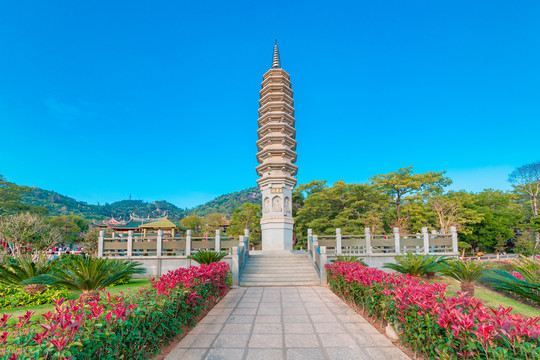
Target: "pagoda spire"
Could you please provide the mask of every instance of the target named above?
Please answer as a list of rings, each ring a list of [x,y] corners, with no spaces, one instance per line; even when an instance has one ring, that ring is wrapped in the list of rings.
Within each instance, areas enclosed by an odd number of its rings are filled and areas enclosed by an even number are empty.
[[[277,39],[275,39],[275,44],[273,52],[273,57],[272,68],[279,68],[281,67],[280,60],[279,51],[277,43]]]

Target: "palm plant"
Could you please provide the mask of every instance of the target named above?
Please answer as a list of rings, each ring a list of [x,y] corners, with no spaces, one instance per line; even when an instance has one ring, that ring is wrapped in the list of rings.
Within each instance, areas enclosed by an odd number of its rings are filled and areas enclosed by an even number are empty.
[[[202,250],[188,257],[191,259],[195,261],[200,264],[208,264],[221,261],[226,255],[228,254],[219,252],[208,250]]]
[[[514,269],[516,272],[512,273],[499,269],[495,269],[488,272],[484,278],[491,286],[497,290],[510,292],[522,298],[527,299],[537,304],[540,304],[540,262],[531,260],[525,257],[522,257],[514,262]]]
[[[50,273],[58,261],[50,261],[45,255],[41,254],[34,260],[32,254],[19,254],[19,255],[0,265],[0,283],[12,285],[19,285],[24,286],[27,293],[31,294],[36,293],[40,293],[46,290],[46,285],[33,282],[39,277],[39,276]]]
[[[330,261],[333,263],[336,262],[357,262],[364,266],[368,266],[366,262],[358,256],[350,255],[336,255],[336,259]]]
[[[124,279],[129,279],[136,274],[143,274],[146,270],[140,267],[141,263],[122,260],[117,260],[102,258],[96,258],[77,256],[78,257],[68,258],[64,260],[48,274],[40,276],[35,280],[45,284],[50,284],[71,290],[83,292],[81,297],[83,301],[88,301],[93,300],[99,297],[98,290],[102,289],[114,283]]]
[[[404,274],[408,274],[411,276],[419,276],[431,273],[435,273],[440,271],[444,268],[444,263],[448,261],[448,258],[444,256],[428,255],[409,253],[402,255],[395,256],[396,263],[387,263],[383,264],[383,268],[391,269]]]
[[[471,261],[456,260],[452,261],[447,261],[442,271],[443,275],[454,279],[460,282],[461,291],[469,297],[473,297],[475,290],[475,282],[482,278],[486,273],[486,264],[479,262]]]

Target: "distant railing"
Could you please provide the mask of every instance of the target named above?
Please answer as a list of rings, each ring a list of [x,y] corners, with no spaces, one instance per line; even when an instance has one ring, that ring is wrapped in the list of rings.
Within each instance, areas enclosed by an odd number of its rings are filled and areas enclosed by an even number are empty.
[[[127,237],[106,237],[105,231],[100,231],[98,245],[98,257],[155,257],[159,258],[164,257],[187,257],[194,253],[203,250],[213,250],[232,255],[232,249],[239,246],[239,240],[227,235],[223,236],[220,230],[216,230],[215,236],[192,236],[191,230],[188,230],[185,237],[163,237],[163,231],[158,230],[157,235],[152,235],[142,236],[136,235],[133,231],[129,231]]]
[[[341,229],[337,228],[335,235],[313,235],[312,229],[308,229],[307,251],[315,270],[319,273],[322,284],[326,284],[326,272],[324,266],[327,262],[329,256],[347,255],[351,255],[363,257],[381,257],[394,256],[406,253],[410,253],[448,255],[458,256],[458,241],[456,227],[451,227],[450,234],[428,233],[427,228],[422,228],[422,232],[418,234],[400,234],[398,228],[393,228],[393,234],[371,234],[370,229],[365,227],[365,234],[351,235],[341,235]]]
[[[428,254],[452,254],[454,255],[458,253],[457,242],[457,234],[456,229],[452,226],[450,234],[428,233],[426,228],[422,228],[422,232],[418,234],[400,234],[398,228],[394,228],[393,234],[371,234],[370,229],[366,228],[364,234],[354,235],[341,235],[341,229],[337,228],[335,235],[313,235],[311,229],[308,230],[308,239],[313,236],[317,236],[318,245],[326,247],[329,255],[339,255],[343,254],[361,256],[381,256],[396,255],[409,252]],[[308,240],[308,252],[310,249],[310,243]]]

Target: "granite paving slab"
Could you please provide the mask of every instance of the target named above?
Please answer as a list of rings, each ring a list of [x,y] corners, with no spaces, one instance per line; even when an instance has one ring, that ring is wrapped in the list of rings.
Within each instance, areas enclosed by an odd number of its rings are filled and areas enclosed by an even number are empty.
[[[299,359],[314,360],[351,360],[356,359],[397,360],[410,358],[327,288],[323,287],[292,286],[288,287],[242,287],[232,289],[223,300],[212,309],[207,315],[167,356],[165,360],[184,360],[189,359],[212,360],[246,360],[250,359],[263,360],[295,360]]]

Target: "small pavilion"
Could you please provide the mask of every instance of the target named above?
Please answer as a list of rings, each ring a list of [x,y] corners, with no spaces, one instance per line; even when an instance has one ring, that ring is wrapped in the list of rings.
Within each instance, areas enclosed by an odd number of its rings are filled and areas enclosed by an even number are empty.
[[[175,231],[180,229],[180,227],[169,220],[165,217],[165,218],[159,220],[144,224],[140,225],[139,228],[143,230],[143,237],[146,237],[147,234],[147,230],[162,230],[164,234],[167,234],[174,238],[175,235]]]

